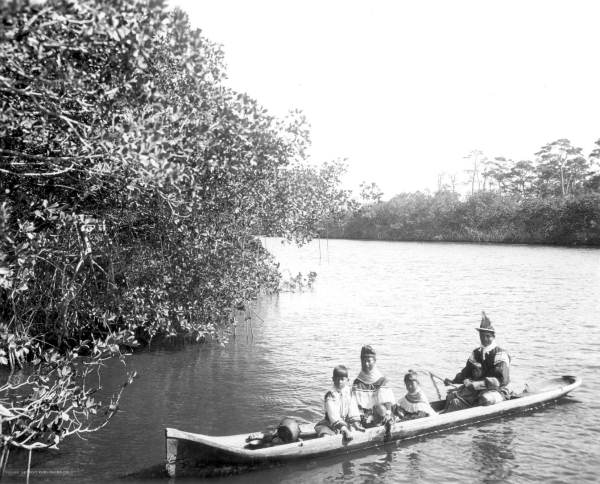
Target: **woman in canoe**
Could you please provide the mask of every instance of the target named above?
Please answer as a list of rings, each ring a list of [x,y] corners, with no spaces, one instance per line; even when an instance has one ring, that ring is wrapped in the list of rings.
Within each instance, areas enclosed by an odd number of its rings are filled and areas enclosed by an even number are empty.
[[[458,410],[476,405],[491,405],[510,398],[511,393],[507,386],[509,382],[510,358],[507,352],[496,345],[495,340],[495,330],[486,314],[482,311],[482,320],[478,329],[481,346],[472,352],[464,368],[452,379],[448,378],[443,382],[447,385],[462,384],[457,390],[448,394],[446,405],[446,411]]]
[[[369,427],[385,424],[392,421],[392,413],[391,408],[395,401],[393,392],[386,378],[379,370],[376,366],[376,354],[373,348],[369,345],[364,345],[361,350],[361,371],[353,383],[352,391],[357,401],[363,425]]]

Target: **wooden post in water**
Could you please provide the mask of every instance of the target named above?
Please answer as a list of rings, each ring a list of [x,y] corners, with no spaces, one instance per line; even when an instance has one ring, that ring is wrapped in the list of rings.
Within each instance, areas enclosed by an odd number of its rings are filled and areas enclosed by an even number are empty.
[[[26,484],[29,484],[30,471],[31,465],[32,449],[29,449],[28,460],[27,470],[26,479]]]
[[[168,430],[166,428],[165,432],[166,442],[166,472],[170,478],[176,477],[176,466],[178,446],[178,440],[173,438],[169,438],[168,434]]]

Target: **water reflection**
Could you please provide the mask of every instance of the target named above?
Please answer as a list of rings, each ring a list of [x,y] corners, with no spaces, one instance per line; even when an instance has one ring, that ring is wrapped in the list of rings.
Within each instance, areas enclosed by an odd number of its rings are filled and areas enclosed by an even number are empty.
[[[410,452],[407,456],[408,463],[407,468],[407,474],[409,481],[413,482],[421,480],[424,476],[422,468],[421,458],[418,452]]]
[[[164,427],[217,435],[244,433],[262,429],[289,414],[313,421],[323,418],[323,396],[330,386],[332,366],[345,362],[354,378],[360,369],[358,354],[366,338],[378,350],[378,363],[392,383],[397,399],[404,393],[403,376],[407,369],[429,369],[441,375],[452,376],[478,342],[474,328],[478,311],[485,308],[502,330],[497,341],[515,357],[511,377],[518,392],[524,383],[570,373],[583,374],[584,383],[567,405],[476,426],[385,447],[210,480],[210,484],[325,482],[477,482],[507,479],[513,482],[545,482],[555,479],[565,482],[598,482],[600,404],[595,392],[600,386],[598,354],[600,327],[592,316],[600,311],[600,251],[520,246],[329,241],[330,262],[320,264],[316,244],[280,258],[293,273],[317,270],[319,274],[314,290],[259,301],[253,322],[241,321],[235,337],[224,348],[207,346],[142,352],[131,358],[130,365],[140,376],[122,397],[121,410],[103,431],[87,436],[88,441],[71,440],[36,469],[50,472],[75,471],[77,475],[48,474],[45,483],[109,482],[140,469],[161,469],[164,461]],[[122,368],[116,364],[102,384],[109,389],[122,383]],[[422,382],[430,399],[436,398],[436,389]]]
[[[382,449],[383,453],[376,455],[372,454],[373,450],[369,451],[370,455],[360,458],[346,458],[341,463],[341,472],[335,480],[358,482],[370,481],[384,482],[393,481],[397,481],[399,469],[402,469],[402,482],[415,482],[423,480],[424,476],[424,472],[420,453],[416,451],[412,451],[405,454],[397,448],[397,444],[391,444]]]
[[[472,457],[475,468],[478,472],[484,482],[495,481],[509,477],[512,473],[515,457],[513,442],[515,437],[512,427],[506,427],[500,430],[490,428],[489,425],[479,429],[472,439]]]
[[[359,475],[372,479],[376,478],[383,479],[387,473],[389,473],[392,469],[392,464],[394,460],[394,451],[389,447],[385,449],[385,453],[382,457],[363,463],[359,466]]]
[[[341,474],[342,478],[350,478],[354,476],[355,476],[355,467],[354,463],[350,460],[345,460],[347,461],[342,462],[341,466],[342,470]]]

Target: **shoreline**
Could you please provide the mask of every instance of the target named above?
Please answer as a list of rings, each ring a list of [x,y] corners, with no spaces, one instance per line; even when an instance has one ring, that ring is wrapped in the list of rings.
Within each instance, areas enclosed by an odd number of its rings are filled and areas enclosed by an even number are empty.
[[[600,248],[600,243],[580,243],[578,242],[569,244],[560,242],[516,241],[485,240],[465,239],[460,238],[452,239],[424,238],[409,238],[411,237],[402,238],[380,237],[382,238],[364,237],[330,236],[332,235],[323,236],[319,235],[314,239],[327,240],[343,240],[366,241],[405,242],[443,243],[479,244],[484,245],[491,245],[495,244],[502,245],[523,245],[530,246],[553,247],[578,248]]]

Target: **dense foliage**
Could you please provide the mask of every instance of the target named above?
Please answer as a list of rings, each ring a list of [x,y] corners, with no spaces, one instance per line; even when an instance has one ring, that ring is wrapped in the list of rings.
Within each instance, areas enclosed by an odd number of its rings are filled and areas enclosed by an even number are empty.
[[[475,163],[469,173],[471,193],[463,198],[454,190],[455,186],[442,184],[436,193],[404,193],[384,202],[363,194],[364,203],[359,209],[347,212],[345,219],[339,224],[328,223],[322,234],[332,237],[397,240],[432,240],[553,244],[574,245],[600,245],[600,170],[597,163],[600,158],[600,139],[596,143],[597,147],[586,159],[580,148],[574,147],[564,138],[546,145],[538,152],[536,161],[514,161],[499,157],[492,160],[476,160],[482,153],[474,152]]]
[[[53,446],[69,431],[65,422],[79,421],[84,384],[58,397],[45,391],[63,377],[76,375],[78,356],[98,359],[138,345],[157,335],[187,334],[199,340],[224,336],[237,311],[249,311],[249,304],[263,291],[275,291],[279,281],[277,266],[254,235],[275,233],[303,243],[314,236],[318,220],[336,218],[346,203],[346,194],[337,187],[343,166],[333,163],[317,168],[303,162],[309,140],[306,122],[298,112],[285,119],[274,118],[254,100],[225,86],[226,73],[221,49],[190,27],[185,13],[169,11],[164,0],[99,0],[15,2],[0,1],[0,331],[0,363],[14,370],[28,362],[42,366],[23,389],[37,402],[41,393],[59,412],[52,437],[47,435],[48,426],[33,425],[42,406],[27,407],[10,399],[13,379],[0,389],[0,399],[12,415],[12,432],[7,433],[3,444],[30,445],[37,441]],[[70,388],[66,381],[59,389]]]

